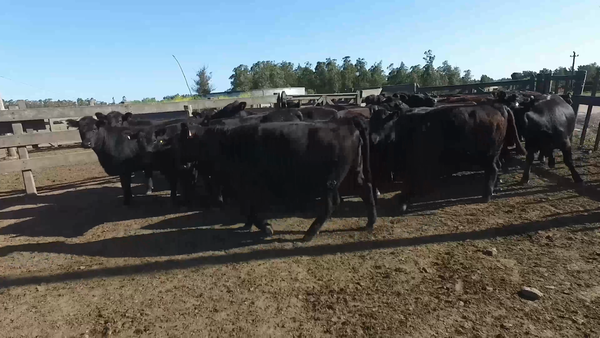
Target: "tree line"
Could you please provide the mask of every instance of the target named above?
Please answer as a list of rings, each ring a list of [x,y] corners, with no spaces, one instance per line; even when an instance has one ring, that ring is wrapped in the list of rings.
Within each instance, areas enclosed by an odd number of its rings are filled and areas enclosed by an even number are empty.
[[[434,63],[436,58],[432,51],[424,52],[423,63],[408,67],[403,61],[398,66],[391,64],[384,69],[381,61],[370,65],[362,57],[352,61],[350,56],[344,56],[340,62],[336,59],[328,58],[324,61],[317,62],[314,67],[309,61],[303,65],[295,65],[290,62],[258,61],[249,67],[243,64],[234,68],[230,77],[230,91],[244,91],[267,88],[290,87],[305,87],[308,93],[320,93],[351,92],[361,89],[391,85],[416,83],[422,86],[440,86],[491,82],[495,81],[524,79],[542,73],[552,73],[556,75],[568,75],[572,70],[565,67],[559,67],[553,71],[545,68],[537,72],[530,70],[512,73],[509,77],[496,79],[484,74],[478,79],[474,78],[470,69],[463,70],[456,66],[452,66],[447,60],[437,67]],[[588,70],[588,81],[592,81],[598,69],[598,64],[579,65],[576,70]],[[203,79],[202,83],[210,84],[210,76],[206,82],[207,69],[203,67],[197,75]],[[197,92],[200,96],[208,91],[207,87],[197,86]]]
[[[538,74],[570,75],[572,68],[560,67],[554,70],[544,68],[538,71],[529,70],[511,73],[510,77],[494,79],[484,74],[478,79],[474,78],[470,69],[463,70],[444,61],[438,66],[434,64],[436,57],[430,49],[424,52],[423,64],[417,64],[409,67],[403,61],[399,65],[391,64],[384,69],[381,61],[369,65],[364,58],[357,58],[354,62],[350,56],[345,56],[339,61],[330,57],[313,65],[309,62],[296,65],[290,62],[261,61],[255,62],[252,66],[240,65],[234,68],[229,78],[231,86],[229,91],[245,91],[269,88],[294,87],[305,87],[308,93],[320,93],[353,92],[360,89],[380,87],[384,85],[394,85],[416,83],[422,86],[439,86],[525,79]],[[164,96],[161,101],[154,98],[145,98],[128,102],[124,96],[120,103],[144,103],[178,101],[185,101],[205,97],[213,91],[212,75],[204,65],[199,69],[194,80],[194,94],[178,94]],[[25,100],[27,108],[88,106],[93,98],[72,100],[54,100],[49,98],[42,100]],[[590,64],[577,66],[577,70],[587,70],[587,84],[592,82],[600,66],[595,62]],[[17,100],[4,100],[5,107],[17,105]],[[95,105],[108,105],[107,101],[95,101]],[[116,104],[114,98],[111,104]]]

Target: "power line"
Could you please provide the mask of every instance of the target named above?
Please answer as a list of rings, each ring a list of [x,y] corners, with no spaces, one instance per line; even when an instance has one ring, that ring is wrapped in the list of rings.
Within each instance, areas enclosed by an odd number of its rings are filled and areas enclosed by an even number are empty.
[[[23,82],[14,80],[9,78],[5,76],[0,75],[0,78],[4,78],[5,79],[13,82],[22,84],[39,90],[44,90],[44,89],[28,84]]]
[[[172,55],[173,57],[176,61],[179,66],[179,67],[184,78],[185,82],[190,94],[190,96],[193,96],[192,92],[188,83],[187,79],[183,70],[178,60],[175,56],[176,55]]]

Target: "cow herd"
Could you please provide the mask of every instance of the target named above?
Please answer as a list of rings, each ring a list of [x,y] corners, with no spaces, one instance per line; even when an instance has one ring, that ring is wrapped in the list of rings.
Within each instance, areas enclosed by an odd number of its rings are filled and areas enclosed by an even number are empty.
[[[245,102],[236,101],[219,110],[196,113],[191,118],[163,121],[142,120],[129,113],[112,112],[68,121],[69,126],[78,128],[84,148],[92,148],[107,175],[120,177],[125,205],[132,203],[131,180],[133,172],[144,172],[147,194],[153,190],[152,176],[155,171],[161,172],[169,182],[173,204],[191,203],[198,181],[202,182],[212,205],[217,207],[235,200],[246,220],[244,228],[248,230],[255,226],[267,236],[274,234],[268,219],[275,205],[290,211],[305,210],[316,204],[317,216],[303,238],[311,241],[341,201],[344,194],[355,194],[361,197],[366,207],[367,229],[372,230],[377,218],[376,206],[379,190],[395,182],[401,182],[399,212],[405,212],[414,197],[436,188],[441,178],[466,170],[484,170],[485,176],[481,193],[483,201],[489,201],[497,187],[499,169],[507,169],[513,153],[527,156],[522,182],[527,183],[535,152],[540,152],[540,161],[547,157],[549,166],[555,166],[553,150],[559,148],[576,184],[582,182],[573,165],[570,140],[575,126],[575,116],[569,96],[548,95],[532,92],[500,92],[488,95],[458,95],[436,98],[422,94],[371,95],[363,99],[364,105],[300,106],[289,101],[280,108],[247,108]]]

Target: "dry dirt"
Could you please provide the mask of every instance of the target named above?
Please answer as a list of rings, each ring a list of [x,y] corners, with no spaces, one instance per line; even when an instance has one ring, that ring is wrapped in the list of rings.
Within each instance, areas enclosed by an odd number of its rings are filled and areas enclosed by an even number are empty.
[[[509,174],[502,175],[502,191],[488,204],[478,203],[482,174],[455,176],[443,184],[440,193],[420,200],[408,215],[400,216],[390,193],[380,200],[378,221],[372,235],[361,230],[367,219],[361,201],[345,200],[314,241],[306,244],[299,241],[313,219],[296,217],[273,220],[275,237],[263,240],[257,232],[247,233],[236,231],[241,225],[235,209],[223,211],[172,208],[166,191],[136,198],[132,207],[123,207],[117,179],[107,177],[97,164],[39,170],[34,174],[40,193],[37,197],[23,197],[20,174],[0,174],[0,337],[155,337],[363,337],[600,337],[600,154],[577,151],[575,162],[586,183],[584,188],[575,187],[559,155],[556,170],[537,164],[529,186],[519,185],[521,159],[517,159]],[[544,296],[535,302],[519,298],[518,291],[524,286],[538,288]]]

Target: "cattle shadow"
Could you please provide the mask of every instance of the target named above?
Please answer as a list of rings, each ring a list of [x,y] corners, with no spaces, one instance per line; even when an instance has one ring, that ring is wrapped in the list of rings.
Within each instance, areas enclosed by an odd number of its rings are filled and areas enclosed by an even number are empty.
[[[578,224],[597,223],[600,218],[600,211],[587,214],[571,215],[538,221],[515,224],[494,228],[464,232],[439,234],[407,238],[399,238],[335,244],[302,244],[294,245],[290,248],[274,248],[179,259],[173,259],[125,266],[76,271],[52,275],[32,276],[0,279],[0,288],[46,283],[55,283],[79,280],[144,274],[174,270],[213,266],[296,257],[315,257],[327,255],[353,253],[374,250],[399,248],[434,244],[482,240],[507,237],[566,227]],[[253,233],[237,233],[232,229],[195,229],[188,231],[176,231],[174,235],[164,233],[108,239],[90,243],[70,244],[59,242],[8,246],[0,248],[0,255],[4,256],[16,252],[26,251],[109,257],[156,257],[158,251],[162,254],[188,254],[215,249],[226,250],[233,247],[250,246],[263,240]],[[229,242],[234,235],[233,245],[218,243],[218,238],[225,238]],[[327,236],[325,231],[321,236]]]
[[[193,228],[174,231],[160,232],[104,239],[92,242],[70,244],[61,241],[42,243],[35,243],[1,247],[0,256],[5,256],[14,252],[43,252],[85,256],[95,256],[109,258],[121,258],[126,257],[133,258],[173,256],[193,254],[212,251],[222,251],[249,246],[273,242],[283,241],[275,238],[265,239],[259,231],[250,232],[238,230],[237,228]]]
[[[190,210],[171,206],[169,199],[163,195],[136,196],[131,207],[122,206],[121,188],[111,182],[116,179],[107,176],[68,184],[49,187],[38,196],[11,196],[0,199],[0,220],[17,220],[0,228],[0,235],[63,237],[70,238],[79,236],[93,228],[104,223],[148,218],[193,211],[192,215],[171,217],[144,228],[150,230],[194,228],[218,225],[232,225],[245,222],[235,205],[221,210],[205,210],[203,204],[197,202]],[[415,199],[406,214],[415,214],[431,212],[451,206],[481,203],[480,196],[483,186],[483,173],[478,172],[452,176],[440,182],[438,191]],[[539,166],[532,166],[533,173],[553,183],[536,186],[523,186],[510,182],[502,184],[503,191],[497,194],[493,199],[501,199],[569,190],[575,186],[570,177],[565,177]],[[366,217],[366,207],[361,200],[350,199],[342,202],[333,213],[332,218],[349,218]],[[397,198],[379,198],[378,207],[378,215],[382,217],[394,217],[401,216]],[[306,206],[307,212],[273,212],[268,215],[270,219],[293,217],[314,219],[321,207],[317,204]],[[576,191],[581,195],[600,201],[600,192],[597,186],[590,185]],[[23,208],[14,208],[26,204]]]
[[[9,235],[39,237],[63,237],[70,238],[80,236],[89,230],[104,223],[148,218],[183,212],[187,210],[172,206],[168,197],[159,195],[137,196],[133,199],[131,206],[123,206],[122,191],[120,187],[106,186],[52,193],[41,194],[37,196],[18,196],[0,200],[3,207],[0,211],[0,220],[14,220],[13,222],[0,228],[0,235]]]

